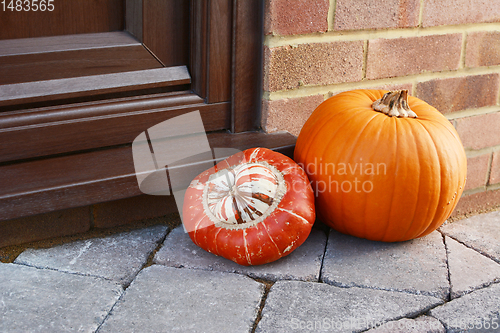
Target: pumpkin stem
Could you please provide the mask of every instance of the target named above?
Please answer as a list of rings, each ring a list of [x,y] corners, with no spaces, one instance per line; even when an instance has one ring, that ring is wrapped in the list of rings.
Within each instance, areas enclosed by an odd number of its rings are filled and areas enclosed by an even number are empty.
[[[408,90],[400,90],[396,91],[391,91],[387,93],[380,99],[373,102],[372,107],[374,110],[382,112],[388,116],[403,117],[410,117],[417,118],[416,113],[411,110],[408,104]]]

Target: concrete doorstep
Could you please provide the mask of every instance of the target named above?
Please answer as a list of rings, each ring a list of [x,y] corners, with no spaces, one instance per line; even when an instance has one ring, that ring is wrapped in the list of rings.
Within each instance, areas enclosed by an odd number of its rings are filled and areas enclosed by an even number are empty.
[[[104,237],[72,242],[46,249],[27,249],[12,263],[0,265],[0,332],[283,332],[412,332],[500,332],[500,212],[492,212],[447,224],[426,237],[402,243],[380,243],[344,235],[332,230],[314,229],[305,243],[290,255],[270,264],[252,267],[243,267],[207,252],[194,245],[181,227],[173,229],[160,225]]]

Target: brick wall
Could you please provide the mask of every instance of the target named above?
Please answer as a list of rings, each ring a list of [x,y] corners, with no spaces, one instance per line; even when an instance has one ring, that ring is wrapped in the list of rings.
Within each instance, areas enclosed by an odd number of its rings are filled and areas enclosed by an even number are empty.
[[[286,131],[296,135],[314,108],[327,98],[342,91],[363,88],[408,89],[412,95],[425,100],[443,113],[455,126],[463,142],[468,158],[468,180],[466,190],[454,214],[461,215],[500,206],[500,100],[499,93],[500,71],[500,0],[266,0],[265,25],[262,126],[267,132]]]

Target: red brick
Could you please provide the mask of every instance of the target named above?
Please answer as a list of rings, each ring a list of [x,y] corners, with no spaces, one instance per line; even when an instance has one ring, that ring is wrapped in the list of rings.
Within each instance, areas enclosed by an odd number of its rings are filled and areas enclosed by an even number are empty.
[[[463,196],[459,201],[451,217],[457,218],[472,214],[479,213],[490,210],[500,207],[500,190],[490,190],[482,192]]]
[[[446,35],[437,35],[392,39],[377,39],[369,41],[367,65],[367,79],[375,79],[402,76],[421,73],[428,71],[432,72],[456,69],[459,67],[462,42],[462,34],[448,34]]]
[[[419,16],[420,0],[337,0],[335,15],[334,30],[354,30],[371,29],[416,27],[418,24]]]
[[[296,136],[298,136],[303,125],[318,105],[322,103],[324,99],[322,95],[316,95],[304,97],[271,101],[265,100],[263,102],[262,115],[262,127],[268,132],[287,131]]]
[[[485,154],[475,157],[471,157],[467,159],[467,179],[466,184],[464,189],[466,190],[481,187],[486,185],[490,159],[491,154]]]
[[[465,148],[472,149],[479,149],[494,146],[500,144],[500,112],[488,114],[456,119],[456,128],[459,134]]]
[[[500,32],[473,32],[468,34],[466,48],[466,61],[465,63],[467,67],[474,67],[485,66],[500,65]]]
[[[292,35],[319,32],[326,32],[328,29],[328,22],[329,0],[294,0],[291,4],[289,0],[266,0],[265,20],[264,27],[265,34],[282,35]]]
[[[443,113],[447,113],[467,109],[496,105],[497,101],[500,81],[498,74],[489,74],[487,75],[467,76],[463,77],[443,79],[437,79],[418,83],[416,91],[417,97],[425,101],[436,108]]]
[[[493,153],[489,182],[490,185],[500,183],[500,151],[497,151]]]
[[[95,228],[108,228],[128,224],[145,219],[163,216],[178,211],[173,196],[158,196],[143,195],[135,197],[97,204],[93,206],[93,220]]]
[[[297,88],[301,86],[320,85],[324,85],[336,83],[361,81],[362,77],[363,57],[363,41],[354,41],[352,42],[343,42],[321,43],[301,44],[296,47],[286,46],[269,49],[265,46],[264,57],[265,55],[264,82],[264,89],[268,91],[276,91]]]
[[[83,207],[70,209],[32,216],[20,218],[4,221],[0,221],[0,248],[7,246],[42,240],[56,237],[67,236],[85,232],[90,229],[90,207]]]
[[[500,8],[498,1],[474,0],[425,0],[424,5],[422,21],[423,27],[443,25],[452,25],[473,23],[500,22]]]

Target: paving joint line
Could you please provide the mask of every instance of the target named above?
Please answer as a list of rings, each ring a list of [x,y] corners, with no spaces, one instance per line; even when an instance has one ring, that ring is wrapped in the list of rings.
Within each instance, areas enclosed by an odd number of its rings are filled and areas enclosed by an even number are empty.
[[[498,284],[500,285],[500,281],[494,281],[486,286],[475,289],[459,296],[449,301],[445,301],[444,303],[440,304],[437,305],[426,310],[422,314],[422,315],[426,315],[436,319],[440,321],[446,329],[446,326],[443,321],[436,317],[431,315],[430,312],[431,311],[434,309],[444,305],[458,299],[462,298],[463,296],[471,294],[475,292],[489,287],[493,285]]]
[[[172,230],[169,226],[168,229],[165,235],[160,239],[156,242],[156,246],[148,255],[148,257],[145,263],[134,277],[134,280],[136,275],[145,268],[146,268],[153,265],[154,263],[154,258],[156,254],[164,245],[165,240],[172,231]]]
[[[436,318],[429,315],[428,314],[428,312],[438,306],[439,306],[443,305],[441,304],[434,307],[428,308],[430,309],[425,309],[421,311],[414,315],[411,314],[406,316],[401,316],[379,323],[379,325],[370,327],[365,330],[359,331],[359,333],[362,333],[370,331],[372,329],[377,328],[390,322],[399,321],[397,320],[406,319],[411,319],[413,320],[423,316],[427,316],[434,318]]]
[[[466,244],[465,242],[461,241],[453,236],[450,235],[445,233],[444,231],[438,230],[440,233],[451,238],[461,244],[470,249],[471,249],[485,257],[486,257],[492,260],[498,264],[500,264],[500,259],[496,259],[496,258],[488,254],[483,252],[479,249],[476,248],[471,245]]]
[[[265,306],[266,301],[270,291],[275,282],[273,281],[265,280],[263,279],[251,278],[257,282],[262,283],[264,286],[264,291],[261,298],[255,320],[250,331],[250,333],[255,333],[258,325],[260,321],[262,318],[262,313]]]
[[[500,284],[500,280],[496,281],[492,281],[484,283],[476,288],[477,289],[469,290],[465,291],[457,297],[452,300],[454,300],[473,293],[480,290],[487,288],[495,284]],[[452,301],[451,299],[450,301]]]
[[[323,283],[322,278],[323,269],[324,263],[325,258],[328,244],[330,232],[329,230],[327,231],[322,231],[326,233],[326,240],[322,258],[321,262],[318,276],[318,280],[317,282]]]
[[[111,314],[115,307],[121,300],[124,296],[126,292],[126,290],[124,289],[119,297],[116,301],[111,307],[110,309],[102,321],[99,325],[94,332],[94,333],[98,333],[103,325],[111,315]],[[130,285],[132,282],[129,284]]]
[[[448,331],[448,330],[444,322],[438,318],[434,316],[433,316],[429,313],[434,309],[438,308],[438,307],[448,303],[449,302],[445,302],[445,303],[437,305],[433,307],[428,309],[424,314],[427,316],[431,317],[438,320],[443,326],[445,329],[447,333]]]
[[[446,299],[446,302],[451,301],[451,287],[452,289],[451,280],[449,261],[449,258],[448,245],[446,242],[446,236],[442,233],[441,233],[443,244],[445,249],[446,259],[447,275],[448,287],[448,291]]]
[[[431,297],[442,300],[445,304],[446,300],[446,294],[441,296],[437,296],[433,294],[429,293],[425,291],[416,291],[406,290],[390,289],[377,287],[373,287],[362,285],[353,284],[351,285],[347,285],[334,281],[326,282],[328,281],[322,281],[322,283],[336,287],[347,289],[354,288],[366,289],[371,290],[377,290],[381,291],[394,292],[403,293],[416,296],[426,296]]]
[[[115,283],[124,289],[124,285],[115,280],[106,277],[90,274],[86,274],[78,272],[71,272],[49,267],[44,267],[33,265],[22,263],[12,263],[12,264],[20,266],[28,267],[33,268],[40,270],[51,271],[65,274],[74,275],[85,277],[88,277],[95,278]]]
[[[168,227],[167,230],[166,234],[160,239],[156,242],[156,247],[149,253],[145,263],[144,264],[137,272],[137,273],[133,275],[128,283],[123,283],[122,286],[123,290],[125,291],[136,278],[141,271],[146,268],[153,265],[154,256],[163,245],[164,242],[166,238],[170,233],[172,228]]]

